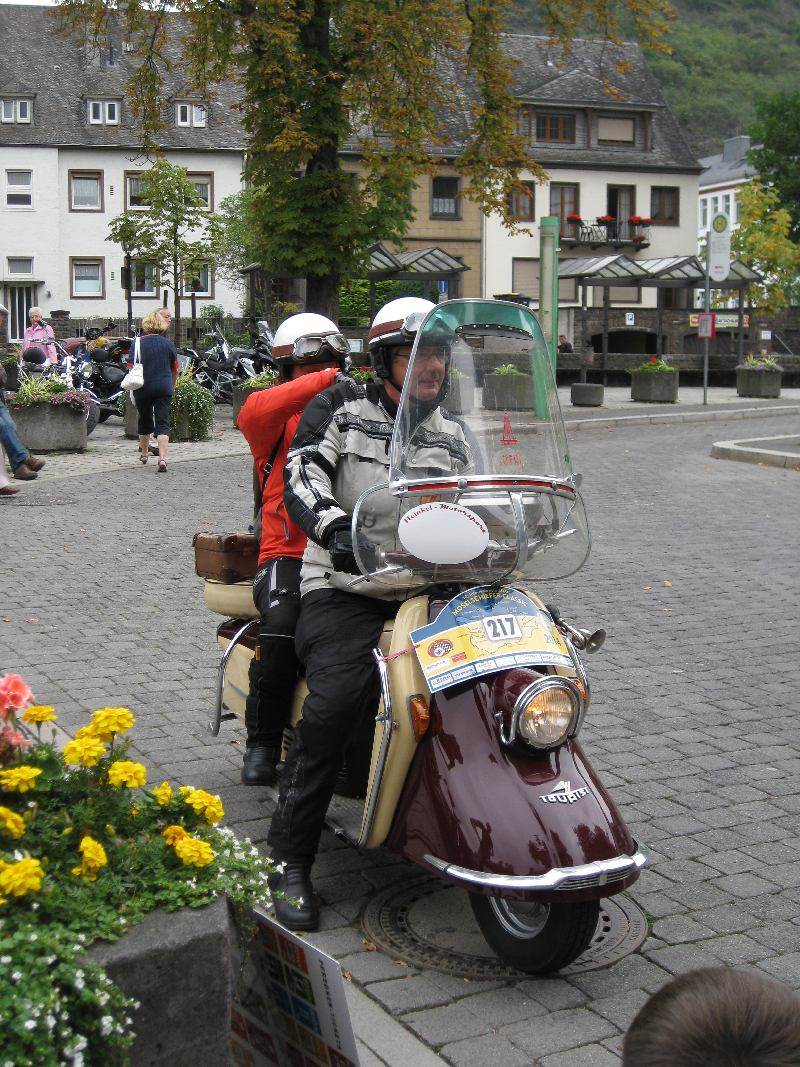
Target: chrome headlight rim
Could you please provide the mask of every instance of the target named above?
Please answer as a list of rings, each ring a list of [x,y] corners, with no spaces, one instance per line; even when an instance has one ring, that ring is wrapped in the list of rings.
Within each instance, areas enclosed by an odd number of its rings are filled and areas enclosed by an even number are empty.
[[[532,683],[521,692],[515,701],[512,709],[508,743],[518,741],[539,751],[546,751],[557,747],[576,734],[584,714],[584,697],[578,685],[570,678],[560,675],[550,675]],[[523,734],[519,727],[520,718],[526,707],[535,697],[552,690],[560,690],[569,694],[573,702],[573,708],[569,723],[558,739],[543,743],[539,743]]]

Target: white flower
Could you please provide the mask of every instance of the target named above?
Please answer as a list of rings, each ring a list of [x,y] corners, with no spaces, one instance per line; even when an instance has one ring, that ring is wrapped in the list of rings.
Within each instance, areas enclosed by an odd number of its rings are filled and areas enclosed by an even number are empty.
[[[36,942],[38,939],[38,935],[35,933],[31,933],[29,937],[29,941],[32,942]]]
[[[0,964],[6,965],[10,963],[12,958],[8,955],[0,956]]]
[[[35,1029],[37,1025],[36,1019],[28,1019],[24,1024],[24,1028],[29,1031],[31,1031]]]
[[[108,993],[102,991],[97,994],[97,1000],[100,1006],[104,1006],[108,1002],[110,998]]]
[[[49,1013],[45,1018],[45,1023],[48,1029],[48,1030],[52,1030],[56,1024],[56,1020],[54,1016]]]
[[[103,1036],[109,1036],[114,1026],[114,1020],[112,1016],[102,1016],[100,1022],[100,1029]]]
[[[11,972],[11,977],[12,981],[16,983],[20,981],[22,977],[22,973],[18,971]]]
[[[83,990],[85,986],[85,982],[83,978],[76,977],[74,984],[75,988],[79,990]]]

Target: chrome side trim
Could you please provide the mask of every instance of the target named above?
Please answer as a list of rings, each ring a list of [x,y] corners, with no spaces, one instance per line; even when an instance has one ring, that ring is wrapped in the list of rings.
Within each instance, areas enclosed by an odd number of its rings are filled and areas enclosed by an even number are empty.
[[[424,861],[447,877],[459,882],[497,890],[562,891],[600,887],[621,879],[641,869],[649,863],[649,854],[642,846],[638,846],[632,856],[624,854],[613,858],[570,867],[554,868],[541,875],[508,875],[467,869],[429,855],[424,855]]]
[[[230,716],[223,715],[223,697],[225,681],[225,671],[229,660],[236,646],[246,632],[253,626],[257,626],[260,620],[248,620],[234,635],[221,657],[217,673],[217,683],[214,716],[208,723],[208,729],[212,736],[218,736],[222,720]]]
[[[569,736],[574,738],[581,729],[591,698],[591,691],[588,676],[578,653],[573,644],[569,635],[562,635],[578,675],[584,687],[586,695],[586,699],[581,701],[581,707],[574,728]]]
[[[383,712],[378,712],[375,722],[384,724],[384,730],[375,770],[366,803],[361,832],[356,843],[358,847],[364,847],[370,834],[387,758],[394,725],[387,663],[379,648],[375,648],[373,652],[379,675],[383,705]]]

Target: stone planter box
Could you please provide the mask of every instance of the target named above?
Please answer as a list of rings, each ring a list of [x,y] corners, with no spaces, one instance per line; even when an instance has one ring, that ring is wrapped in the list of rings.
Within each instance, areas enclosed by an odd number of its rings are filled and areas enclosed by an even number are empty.
[[[487,374],[484,379],[483,394],[483,402],[485,407],[492,410],[531,410],[535,408],[534,384],[532,375],[518,374]]]
[[[573,406],[592,407],[599,407],[603,405],[604,390],[604,386],[601,384],[581,382],[572,383],[571,390],[571,402]]]
[[[235,384],[232,389],[232,414],[234,427],[238,428],[237,418],[238,414],[248,397],[255,392],[263,391],[263,389],[245,389],[239,384]]]
[[[679,372],[668,372],[634,371],[631,375],[631,398],[635,401],[655,403],[677,403]]]
[[[104,967],[111,978],[124,992],[142,1004],[134,1015],[135,1042],[130,1052],[130,1067],[196,1067],[204,1064],[225,1066],[230,1062],[229,1051],[230,1020],[233,983],[233,955],[236,933],[225,897],[202,909],[184,909],[175,913],[153,912],[115,943],[100,942],[88,949],[89,960]]]
[[[737,368],[736,372],[737,386],[737,395],[743,397],[776,398],[780,396],[782,371],[778,370],[767,370],[763,371],[747,368]]]
[[[175,441],[204,441],[210,439],[213,425],[213,418],[203,432],[199,434],[195,433],[190,433],[188,415],[181,413],[176,414],[173,409],[171,415],[170,440]]]
[[[28,450],[35,453],[57,451],[84,451],[87,445],[87,429],[86,418],[83,411],[77,411],[70,407],[43,402],[21,407],[10,408],[21,441]]]
[[[456,414],[465,414],[474,411],[474,386],[472,378],[467,376],[459,378],[451,377],[446,398],[442,404],[446,409]]]

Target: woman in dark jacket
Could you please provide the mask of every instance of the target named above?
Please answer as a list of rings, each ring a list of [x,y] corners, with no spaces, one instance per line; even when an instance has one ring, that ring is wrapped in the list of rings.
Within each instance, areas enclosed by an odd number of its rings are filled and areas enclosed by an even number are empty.
[[[167,472],[167,449],[170,427],[170,405],[178,370],[177,352],[173,344],[163,335],[169,327],[168,319],[158,309],[144,317],[142,324],[143,333],[139,342],[140,359],[143,367],[144,385],[133,393],[138,411],[138,429],[142,464],[147,464],[149,453],[149,437],[154,431],[157,438],[159,455],[158,472]]]

